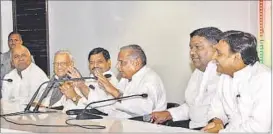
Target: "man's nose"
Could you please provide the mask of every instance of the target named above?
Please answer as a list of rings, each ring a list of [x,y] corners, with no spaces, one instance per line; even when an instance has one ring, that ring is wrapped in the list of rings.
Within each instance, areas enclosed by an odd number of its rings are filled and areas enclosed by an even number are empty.
[[[94,67],[98,67],[99,64],[95,62],[94,65]]]
[[[190,50],[190,55],[194,55],[196,52],[197,51],[193,48],[191,49]]]

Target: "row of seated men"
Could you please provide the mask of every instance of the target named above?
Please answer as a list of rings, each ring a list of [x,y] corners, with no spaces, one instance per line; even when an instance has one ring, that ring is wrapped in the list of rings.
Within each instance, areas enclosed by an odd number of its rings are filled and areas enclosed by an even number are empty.
[[[259,62],[257,51],[257,43],[256,39],[252,34],[241,31],[232,30],[224,32],[215,27],[205,27],[194,30],[190,35],[190,56],[195,69],[190,78],[185,93],[185,102],[178,107],[167,109],[166,104],[166,92],[163,82],[158,74],[147,65],[147,58],[144,51],[140,46],[135,44],[121,47],[119,52],[116,66],[122,78],[119,81],[111,70],[111,58],[109,52],[103,48],[95,48],[90,51],[88,57],[84,58],[89,64],[90,76],[98,78],[88,80],[68,81],[61,83],[50,83],[41,89],[45,89],[50,85],[53,88],[41,105],[50,107],[59,106],[64,106],[64,110],[79,108],[84,108],[88,103],[101,100],[108,99],[137,94],[147,93],[148,97],[145,99],[139,97],[118,101],[113,101],[92,106],[111,116],[119,118],[128,118],[146,115],[151,115],[151,122],[161,124],[170,121],[167,125],[172,126],[200,130],[206,132],[271,132],[271,70]],[[20,103],[25,104],[28,102],[41,83],[50,80],[59,79],[82,78],[81,74],[75,67],[72,55],[67,51],[59,51],[55,53],[53,65],[54,67],[54,75],[49,79],[43,71],[31,61],[31,55],[28,49],[22,45],[22,39],[19,33],[13,32],[9,36],[9,42],[11,58],[11,64],[15,67],[3,77],[6,79],[12,79],[13,82],[3,81],[2,94],[2,100],[19,100]],[[39,97],[43,91],[41,90]]]

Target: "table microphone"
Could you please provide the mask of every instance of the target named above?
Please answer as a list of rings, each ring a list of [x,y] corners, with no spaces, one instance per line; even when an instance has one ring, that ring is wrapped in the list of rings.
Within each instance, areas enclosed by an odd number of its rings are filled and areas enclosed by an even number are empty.
[[[74,78],[62,79],[60,80],[54,79],[53,82],[52,86],[51,86],[44,91],[41,97],[35,107],[33,111],[34,112],[38,112],[41,102],[42,104],[43,99],[47,97],[48,94],[51,90],[55,82],[56,83],[57,83],[69,81],[75,81],[89,79],[94,79],[94,77],[82,77],[78,78]],[[35,98],[37,95],[36,93],[36,95]]]
[[[137,97],[147,98],[148,96],[148,94],[144,93],[142,94],[138,94],[127,96],[121,97],[110,99],[103,100],[99,101],[92,102],[87,105],[80,114],[79,113],[76,117],[77,120],[93,119],[102,119],[102,117],[97,115],[93,115],[92,113],[89,113],[86,111],[89,106],[93,104],[104,102],[116,100],[120,100],[128,98]]]
[[[13,82],[13,80],[11,79],[0,79],[2,81]]]

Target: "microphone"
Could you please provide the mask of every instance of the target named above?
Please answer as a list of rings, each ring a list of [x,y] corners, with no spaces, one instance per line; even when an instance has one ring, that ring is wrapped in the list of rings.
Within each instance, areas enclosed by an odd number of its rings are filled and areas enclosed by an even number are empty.
[[[110,74],[105,74],[105,76],[104,74],[105,78],[111,78],[113,76]],[[97,80],[99,79],[95,76],[93,77],[92,78],[92,79]]]
[[[32,97],[30,101],[27,105],[24,111],[20,112],[10,113],[11,114],[0,115],[3,116],[11,116],[24,114],[29,113],[34,113],[29,110],[31,106],[31,105],[36,97],[38,93],[39,92],[41,87],[45,84],[50,82],[51,81],[46,81],[41,84],[40,85]],[[48,113],[51,112],[56,112],[54,111],[47,111]]]
[[[95,85],[94,87],[91,83],[88,87],[94,90],[95,89]],[[107,78],[109,78],[113,75],[110,74],[106,74],[104,76]],[[93,79],[97,80],[98,78],[96,76],[91,78],[93,78]]]
[[[88,87],[94,90],[95,88],[91,83]]]
[[[0,79],[2,81],[13,82],[13,80],[11,79]]]
[[[86,112],[88,107],[93,104],[104,102],[116,100],[120,100],[128,98],[137,97],[147,98],[148,96],[148,94],[144,93],[142,94],[138,94],[127,96],[110,99],[107,99],[99,101],[92,102],[87,105],[82,111],[81,113],[76,116],[77,121],[78,120],[93,119],[102,119],[102,117],[97,115],[94,115],[90,113]],[[91,109],[93,109],[92,107]]]
[[[33,111],[34,112],[38,112],[40,105],[45,97],[47,97],[48,94],[51,90],[55,83],[59,83],[67,81],[74,81],[88,79],[94,79],[94,77],[82,77],[80,78],[72,78],[64,79],[56,80],[58,79],[53,79],[53,83],[52,81],[53,84],[47,88],[46,89],[43,93],[41,97],[35,107]],[[37,97],[37,94],[36,95]]]
[[[40,85],[36,91],[33,95],[31,99],[27,105],[24,111],[26,112],[29,111],[29,110],[31,106],[34,101],[34,100],[38,94],[38,92],[39,92],[41,87],[45,84],[50,82],[52,81],[46,81],[41,84]]]

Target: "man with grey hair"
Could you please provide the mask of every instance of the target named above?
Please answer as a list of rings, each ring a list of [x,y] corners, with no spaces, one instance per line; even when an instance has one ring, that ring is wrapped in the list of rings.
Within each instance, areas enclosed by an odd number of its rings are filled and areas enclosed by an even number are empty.
[[[55,53],[53,65],[54,67],[54,74],[51,78],[49,83],[47,87],[52,87],[51,92],[49,92],[48,97],[46,97],[42,104],[46,106],[52,107],[59,106],[63,105],[63,98],[62,100],[63,94],[60,89],[60,83],[57,83],[53,81],[56,80],[68,80],[69,78],[68,73],[71,68],[74,68],[74,63],[73,58],[69,51],[64,50],[60,50]],[[72,84],[69,82],[65,82],[61,85],[64,86]]]
[[[19,45],[14,47],[11,51],[12,57],[12,62],[15,68],[9,73],[4,76],[4,79],[12,79],[12,82],[3,81],[3,88],[2,92],[3,100],[16,101],[17,101],[22,104],[27,104],[36,90],[37,90],[41,83],[48,81],[48,77],[47,76],[38,66],[31,62],[31,55],[29,51],[26,47],[22,45]],[[42,92],[43,88],[41,91]]]
[[[115,110],[111,113],[109,113],[110,116],[114,116],[120,118],[127,118],[145,115],[150,113],[154,111],[161,111],[166,109],[166,94],[165,89],[163,83],[161,79],[156,72],[154,72],[151,68],[147,67],[147,59],[145,53],[139,45],[132,44],[134,45],[123,46],[120,50],[118,57],[117,67],[122,77],[120,81],[117,85],[117,88],[112,85],[99,71],[95,71],[95,76],[97,76],[99,82],[109,94],[116,98],[123,96],[127,96],[130,95],[147,93],[149,97],[145,98],[135,98],[123,100],[116,102],[114,106]]]

